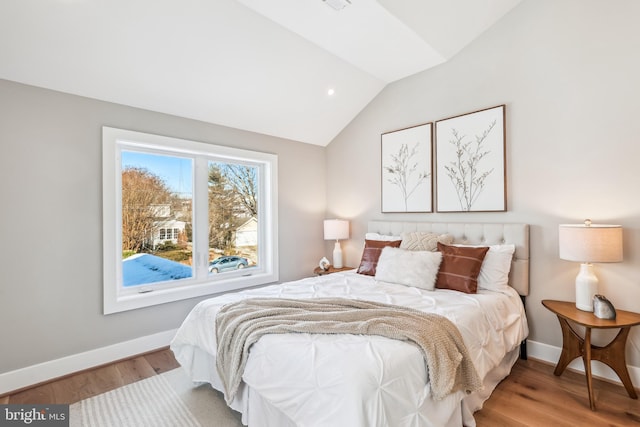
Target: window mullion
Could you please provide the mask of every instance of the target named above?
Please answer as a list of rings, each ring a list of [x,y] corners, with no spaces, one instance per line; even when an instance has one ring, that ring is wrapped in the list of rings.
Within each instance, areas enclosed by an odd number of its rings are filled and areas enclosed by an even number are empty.
[[[195,157],[194,190],[194,201],[192,239],[196,277],[198,281],[206,279],[208,275],[209,247],[208,218],[208,161],[204,156]]]

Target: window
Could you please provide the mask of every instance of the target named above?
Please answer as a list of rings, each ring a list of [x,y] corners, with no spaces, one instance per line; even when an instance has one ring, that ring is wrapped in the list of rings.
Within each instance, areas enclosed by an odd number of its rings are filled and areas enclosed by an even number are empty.
[[[218,293],[278,281],[277,244],[277,156],[270,154],[112,128],[103,127],[103,216],[104,262],[104,314],[112,313],[210,294]]]

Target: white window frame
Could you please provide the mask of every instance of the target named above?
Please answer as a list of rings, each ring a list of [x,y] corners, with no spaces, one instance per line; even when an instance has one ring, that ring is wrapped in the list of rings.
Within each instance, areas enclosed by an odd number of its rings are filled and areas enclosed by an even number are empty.
[[[275,282],[279,280],[278,259],[278,214],[277,155],[115,128],[103,127],[103,297],[103,313],[109,314],[191,298],[220,293]],[[122,284],[122,238],[121,153],[123,149],[194,158],[193,209],[193,250],[194,277],[185,279],[140,286],[125,289]],[[207,230],[208,214],[208,191],[207,187],[208,165],[209,161],[234,162],[256,166],[259,172],[259,190],[258,267],[213,275],[208,272],[209,249],[208,244],[208,232],[196,234],[198,230]]]

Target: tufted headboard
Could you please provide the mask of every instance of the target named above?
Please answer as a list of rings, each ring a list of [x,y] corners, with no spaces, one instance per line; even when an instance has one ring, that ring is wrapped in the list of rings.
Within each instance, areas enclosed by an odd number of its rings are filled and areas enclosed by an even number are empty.
[[[515,251],[509,276],[509,284],[522,296],[527,296],[529,292],[529,224],[493,223],[460,223],[426,222],[380,221],[369,221],[368,226],[368,232],[399,236],[402,232],[423,231],[442,234],[446,233],[454,236],[454,244],[488,245],[510,243],[515,244]]]

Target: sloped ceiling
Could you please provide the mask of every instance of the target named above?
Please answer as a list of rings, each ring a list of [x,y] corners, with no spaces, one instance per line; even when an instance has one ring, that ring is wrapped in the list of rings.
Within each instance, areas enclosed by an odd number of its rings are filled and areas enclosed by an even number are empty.
[[[318,0],[1,0],[0,5],[0,78],[93,98],[319,145],[327,144],[389,83],[432,67],[448,60],[520,2],[515,0],[350,0],[351,4],[338,12]]]

